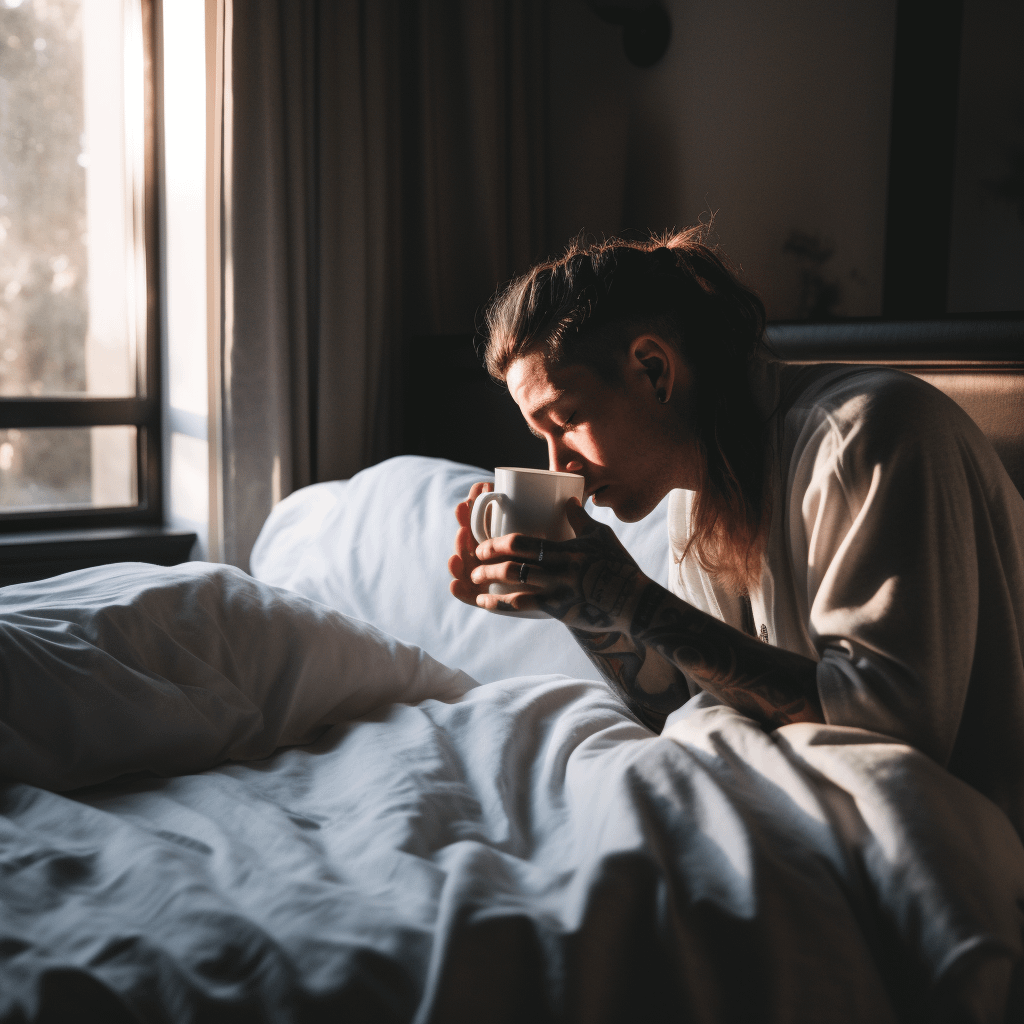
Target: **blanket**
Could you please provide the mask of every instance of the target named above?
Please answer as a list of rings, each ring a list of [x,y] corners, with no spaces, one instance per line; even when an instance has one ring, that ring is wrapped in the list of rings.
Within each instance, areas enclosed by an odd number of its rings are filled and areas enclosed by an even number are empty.
[[[194,562],[168,568],[139,563],[121,563],[73,572],[48,580],[4,588],[0,594],[0,777],[63,791],[141,770],[166,775],[199,771],[224,761],[265,757],[280,747],[309,742],[327,727],[392,702],[456,698],[476,684],[472,679],[372,626],[293,593],[260,583],[235,568]]]
[[[0,1021],[92,1019],[157,1022],[362,1020],[369,1021],[991,1021],[1020,1019],[1023,1010],[1024,849],[1002,811],[919,752],[874,732],[799,724],[769,733],[732,710],[698,697],[674,716],[661,737],[639,724],[603,683],[551,673],[511,677],[483,686],[371,626],[223,567],[121,565],[4,590],[0,600]]]
[[[0,1020],[34,1020],[73,994],[78,1005],[103,1005],[105,1018],[159,1022],[344,1020],[389,1021],[779,1021],[1012,1020],[1019,1009],[1024,855],[1008,821],[994,806],[911,749],[862,731],[798,725],[769,735],[728,708],[696,708],[661,738],[646,731],[600,683],[544,676],[515,678],[471,690],[459,702],[394,705],[332,728],[311,745],[174,779],[138,776],[62,796],[19,783],[0,786]]]

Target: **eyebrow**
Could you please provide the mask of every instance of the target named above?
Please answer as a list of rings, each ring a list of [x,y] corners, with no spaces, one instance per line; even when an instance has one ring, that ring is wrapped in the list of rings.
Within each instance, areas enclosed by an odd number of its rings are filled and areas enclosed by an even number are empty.
[[[558,403],[564,394],[559,395],[530,412],[530,418],[536,418],[546,413],[550,408]],[[532,435],[544,441],[544,435],[534,429],[532,425],[527,421],[527,426]]]
[[[568,394],[567,390],[558,390],[552,398],[531,411],[531,416],[538,417],[547,413],[552,408],[564,400]]]

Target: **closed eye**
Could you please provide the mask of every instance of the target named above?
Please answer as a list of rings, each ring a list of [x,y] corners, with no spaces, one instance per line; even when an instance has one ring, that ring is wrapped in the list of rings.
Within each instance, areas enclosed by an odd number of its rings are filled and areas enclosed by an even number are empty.
[[[575,412],[562,423],[553,422],[559,433],[563,434],[574,428],[575,424],[574,421],[577,413]],[[531,425],[527,424],[530,433],[537,438],[541,440],[546,440],[546,436]]]

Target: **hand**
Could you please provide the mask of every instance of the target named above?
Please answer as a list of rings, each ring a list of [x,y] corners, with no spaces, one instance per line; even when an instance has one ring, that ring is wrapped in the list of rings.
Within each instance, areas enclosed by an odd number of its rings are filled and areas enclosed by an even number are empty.
[[[448,569],[453,578],[450,587],[451,593],[461,601],[476,606],[476,596],[487,591],[487,585],[476,585],[470,578],[471,571],[480,564],[475,554],[477,545],[470,528],[472,509],[476,499],[480,494],[494,490],[491,483],[480,482],[473,485],[466,501],[460,503],[454,511],[459,526],[455,539],[454,554],[448,559]]]
[[[474,597],[477,606],[493,610],[541,610],[576,631],[605,633],[613,630],[628,634],[635,606],[648,580],[608,526],[591,519],[577,499],[570,499],[566,507],[569,523],[576,535],[574,540],[559,542],[512,534],[485,541],[475,549],[475,563],[468,576],[477,588]],[[493,581],[515,586],[515,592],[501,596],[488,594],[487,589]],[[543,561],[538,560],[543,542]],[[524,563],[526,582],[522,583]]]

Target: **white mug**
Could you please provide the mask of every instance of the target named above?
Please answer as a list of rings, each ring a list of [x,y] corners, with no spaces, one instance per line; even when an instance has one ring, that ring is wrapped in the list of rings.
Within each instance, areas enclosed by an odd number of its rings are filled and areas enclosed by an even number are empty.
[[[524,468],[498,467],[495,471],[495,491],[480,494],[474,503],[471,519],[471,530],[478,544],[493,537],[514,533],[555,541],[574,539],[575,534],[568,522],[565,510],[567,501],[573,497],[583,500],[584,478],[579,474]],[[490,594],[503,595],[516,592],[518,588],[511,584],[492,583],[489,588]],[[545,617],[541,612],[522,612],[522,617]]]

